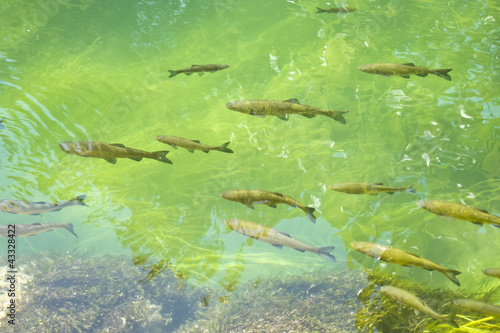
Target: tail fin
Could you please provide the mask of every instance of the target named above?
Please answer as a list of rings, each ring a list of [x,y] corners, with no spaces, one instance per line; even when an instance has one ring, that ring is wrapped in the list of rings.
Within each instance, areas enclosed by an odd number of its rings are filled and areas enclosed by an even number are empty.
[[[410,184],[412,185],[403,188],[403,191],[412,193],[416,193],[416,192],[413,187],[413,184]]]
[[[175,76],[180,73],[176,72],[178,71],[173,70],[168,70],[170,73],[169,79],[170,78]]]
[[[438,69],[432,74],[434,74],[449,81],[451,81],[451,78],[447,73],[451,71],[453,69]]]
[[[446,316],[442,319],[442,322],[450,326],[455,328],[459,328],[459,326],[455,321],[456,311],[455,307],[450,314]]]
[[[460,287],[460,284],[458,280],[455,276],[461,274],[461,272],[460,271],[452,270],[449,270],[441,272],[455,284]]]
[[[173,164],[173,162],[165,156],[167,155],[169,151],[155,151],[157,152],[152,152],[156,155],[155,159],[159,161],[171,164]]]
[[[327,11],[318,7],[316,7],[317,11],[317,13],[320,13],[327,12]]]
[[[337,262],[336,261],[335,257],[331,254],[330,253],[336,248],[333,246],[329,246],[331,247],[319,247],[317,252],[316,253],[322,257],[330,261],[335,262]]]
[[[316,222],[316,219],[314,215],[313,214],[315,210],[315,208],[313,207],[307,207],[307,205],[304,209],[304,211],[309,219],[314,223]]]
[[[330,111],[327,113],[325,113],[325,115],[343,124],[346,124],[346,121],[344,117],[343,118],[343,114],[349,112],[347,111]]]
[[[73,228],[73,224],[71,223],[66,223],[65,225],[64,223],[64,228],[74,235],[74,236],[78,238],[77,234],[74,232]]]
[[[218,147],[218,150],[222,152],[229,153],[233,153],[233,151],[231,149],[227,148],[227,147],[230,142],[227,142],[223,144]]]
[[[79,204],[86,206],[86,203],[85,205],[84,201],[86,197],[86,195],[80,195],[70,200],[71,201],[75,201]]]

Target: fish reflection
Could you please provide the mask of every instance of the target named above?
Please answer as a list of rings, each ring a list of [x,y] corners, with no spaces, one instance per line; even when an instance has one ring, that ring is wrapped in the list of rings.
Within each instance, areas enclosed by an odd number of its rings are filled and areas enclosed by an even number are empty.
[[[453,69],[430,69],[426,67],[420,66],[416,66],[412,63],[399,64],[389,63],[374,63],[360,66],[359,65],[358,69],[364,72],[374,74],[378,74],[386,76],[390,76],[394,75],[409,79],[411,75],[415,75],[425,77],[429,74],[433,74],[445,79],[451,82],[451,78],[448,73]]]
[[[74,231],[72,223],[34,223],[30,224],[15,224],[15,231],[13,234],[17,237],[21,237],[32,236],[58,228],[62,228],[67,230],[76,237],[79,238]],[[9,229],[9,225],[2,225],[0,228],[0,236],[7,237],[12,234],[12,228]]]
[[[24,200],[18,200],[0,199],[0,212],[4,212],[22,215],[37,215],[41,213],[56,211],[60,210],[66,207],[77,205],[85,205],[84,201],[86,196],[84,195],[80,195],[68,201],[64,201],[52,203],[42,202],[31,202]]]

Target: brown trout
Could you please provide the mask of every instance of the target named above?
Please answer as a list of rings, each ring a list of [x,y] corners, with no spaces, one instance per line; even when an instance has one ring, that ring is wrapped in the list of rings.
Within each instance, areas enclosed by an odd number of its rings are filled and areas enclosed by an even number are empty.
[[[356,11],[356,8],[350,7],[331,8],[329,9],[322,9],[318,7],[316,7],[317,11],[317,13],[345,13],[352,12]]]
[[[374,74],[378,74],[386,76],[394,75],[409,79],[410,75],[414,74],[418,76],[425,77],[429,74],[434,74],[451,82],[451,77],[447,73],[453,69],[430,69],[426,67],[420,66],[416,66],[412,63],[399,64],[387,63],[374,63],[360,66],[359,65],[358,69],[364,72]]]
[[[452,301],[455,305],[468,310],[479,313],[496,317],[500,317],[500,306],[495,305],[479,301],[468,299],[459,299]]]
[[[24,200],[18,200],[0,199],[0,212],[4,212],[22,215],[37,215],[41,213],[56,211],[60,210],[66,207],[77,205],[85,205],[84,203],[85,195],[80,195],[68,201],[64,201],[51,203],[45,202],[31,202]]]
[[[343,124],[347,124],[343,115],[349,111],[331,111],[305,105],[300,104],[296,98],[283,101],[275,100],[242,100],[229,102],[225,105],[228,109],[259,117],[264,117],[267,115],[272,115],[284,120],[288,120],[288,114],[299,114],[308,118],[312,118],[318,115],[323,115],[331,118]]]
[[[167,136],[161,135],[154,138],[158,141],[167,144],[171,146],[175,149],[177,149],[177,146],[187,149],[189,152],[194,153],[194,150],[199,150],[207,153],[211,150],[215,150],[227,153],[233,153],[233,151],[227,147],[230,142],[227,142],[219,146],[210,146],[202,143],[198,140],[192,140],[184,138],[173,136]]]
[[[65,152],[71,155],[74,154],[85,157],[101,158],[114,165],[117,161],[117,158],[128,158],[136,161],[140,161],[144,158],[154,159],[162,162],[172,164],[172,161],[165,157],[168,151],[160,151],[150,152],[126,147],[122,144],[111,144],[95,141],[68,141],[59,143],[60,148]]]
[[[7,237],[10,235],[14,235],[17,237],[21,237],[32,236],[48,231],[50,231],[56,228],[62,228],[67,230],[71,233],[78,238],[78,237],[74,231],[72,223],[33,223],[31,224],[15,224],[15,228],[14,230],[7,225],[0,226],[0,236]]]
[[[413,184],[405,187],[391,187],[385,186],[381,183],[363,183],[353,182],[351,183],[340,183],[329,186],[330,189],[335,191],[352,194],[365,194],[376,195],[379,193],[384,193],[393,194],[396,192],[410,192],[414,193]]]
[[[205,65],[192,65],[191,67],[178,70],[169,70],[170,74],[169,78],[173,77],[179,74],[184,73],[189,76],[190,75],[194,73],[198,73],[200,77],[201,76],[206,72],[214,73],[215,72],[229,67],[229,65],[219,64],[209,64]]]
[[[460,286],[459,280],[454,276],[462,273],[459,271],[448,269],[418,255],[400,249],[371,242],[360,241],[358,242],[352,242],[351,246],[358,251],[364,254],[380,260],[404,266],[417,267],[423,268],[430,271],[434,270],[442,273],[454,283],[458,286]]]
[[[309,219],[314,223],[316,220],[313,214],[316,208],[305,206],[296,200],[281,193],[259,190],[232,190],[220,193],[220,196],[225,199],[239,202],[252,209],[256,209],[252,204],[264,204],[270,206],[268,207],[276,208],[276,204],[286,204],[293,207],[297,207],[303,210]]]
[[[241,234],[270,244],[281,249],[284,245],[302,252],[308,251],[316,254],[332,262],[337,262],[334,256],[329,253],[334,250],[335,246],[323,247],[314,247],[299,241],[288,234],[281,232],[258,223],[239,219],[226,219],[224,222],[228,227]]]

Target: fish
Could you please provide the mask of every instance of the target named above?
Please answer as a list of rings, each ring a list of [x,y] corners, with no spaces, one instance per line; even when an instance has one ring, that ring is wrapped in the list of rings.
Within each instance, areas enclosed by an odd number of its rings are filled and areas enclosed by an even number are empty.
[[[460,307],[471,311],[496,317],[500,317],[500,306],[495,305],[484,302],[468,299],[459,299],[452,301],[455,305]]]
[[[456,270],[452,270],[441,266],[416,254],[405,251],[401,249],[370,242],[362,241],[352,242],[351,246],[358,251],[364,254],[380,260],[404,266],[419,267],[431,271],[435,270],[442,273],[456,285],[460,286],[458,279],[454,276],[461,274],[461,272]]]
[[[167,70],[171,73],[170,74],[169,78],[173,77],[179,74],[184,73],[189,76],[190,75],[194,73],[198,73],[200,77],[201,76],[205,73],[203,72],[209,72],[213,73],[220,70],[230,67],[229,65],[219,64],[208,64],[206,65],[192,65],[191,67],[177,70]]]
[[[298,240],[292,237],[288,234],[274,229],[258,223],[239,219],[226,219],[224,222],[229,228],[241,234],[270,244],[280,249],[284,246],[292,248],[302,252],[308,251],[316,254],[332,262],[337,262],[334,256],[329,253],[334,250],[335,246],[319,247],[314,247]]]
[[[349,111],[331,111],[300,104],[297,99],[290,99],[282,101],[278,100],[273,100],[256,99],[252,100],[245,100],[233,101],[226,103],[226,107],[231,110],[263,118],[267,115],[277,116],[280,120],[288,120],[288,114],[299,114],[308,118],[312,118],[318,115],[323,115],[331,118],[343,124],[346,124],[346,119],[342,116]]]
[[[252,204],[265,204],[273,208],[276,208],[276,204],[286,204],[293,207],[297,207],[303,210],[309,219],[315,224],[316,219],[313,214],[316,208],[306,206],[292,198],[281,193],[261,190],[251,190],[241,189],[239,190],[232,190],[223,192],[219,194],[222,198],[233,201],[242,203],[249,208],[254,209],[256,208]]]
[[[51,212],[60,210],[66,207],[77,205],[82,205],[86,206],[84,202],[86,195],[81,195],[67,201],[63,201],[51,203],[45,202],[32,202],[24,200],[20,200],[0,199],[0,212],[4,212],[22,215],[36,215],[47,212]]]
[[[0,129],[4,129],[5,127],[6,126],[2,124],[5,120],[5,118],[0,118]]]
[[[144,158],[154,159],[162,162],[172,164],[172,161],[166,157],[169,151],[160,151],[150,152],[126,147],[122,144],[118,143],[111,144],[95,141],[66,141],[59,144],[60,148],[65,152],[71,155],[74,154],[85,157],[101,158],[114,165],[117,161],[117,158],[128,158],[136,161],[140,161]]]
[[[490,224],[496,227],[500,228],[500,217],[489,213],[487,210],[477,208],[466,205],[437,200],[421,200],[416,202],[418,206],[435,214],[447,217],[452,217],[461,220],[467,221],[477,225]]]
[[[179,146],[184,148],[188,150],[189,152],[194,153],[194,150],[199,150],[207,153],[211,150],[215,150],[227,153],[233,153],[233,151],[227,147],[230,142],[227,142],[219,146],[210,146],[202,143],[198,140],[192,140],[180,137],[159,135],[154,138],[158,141],[167,144],[171,146],[175,149]]]
[[[392,195],[396,192],[408,192],[415,193],[415,190],[413,188],[413,184],[405,187],[393,187],[383,186],[383,183],[368,183],[352,182],[350,183],[342,183],[334,184],[329,186],[330,189],[335,191],[352,194],[365,194],[376,195],[379,193],[387,193]]]
[[[382,293],[386,294],[388,296],[392,299],[400,303],[411,307],[436,319],[450,326],[455,328],[459,328],[459,325],[454,321],[455,317],[454,312],[450,315],[443,315],[439,313],[434,310],[419,298],[415,295],[405,290],[396,287],[390,286],[382,286],[380,289]]]
[[[412,63],[397,64],[391,63],[375,63],[363,65],[358,67],[357,69],[367,73],[384,75],[385,76],[389,76],[394,75],[409,79],[410,75],[414,74],[421,77],[425,77],[429,74],[434,74],[451,82],[451,78],[448,73],[453,69],[430,69],[426,67],[420,66],[416,66]]]
[[[74,232],[72,223],[33,223],[31,224],[15,224],[15,229],[13,229],[8,225],[4,225],[0,226],[0,236],[7,237],[10,235],[14,235],[17,237],[21,237],[32,236],[48,231],[58,228],[62,228],[67,230],[76,237],[78,238],[77,234]]]
[[[500,268],[490,268],[482,271],[485,275],[493,277],[500,278]]]
[[[317,13],[345,13],[352,12],[356,11],[356,8],[350,7],[331,8],[329,9],[322,9],[318,7],[316,7],[317,11]]]

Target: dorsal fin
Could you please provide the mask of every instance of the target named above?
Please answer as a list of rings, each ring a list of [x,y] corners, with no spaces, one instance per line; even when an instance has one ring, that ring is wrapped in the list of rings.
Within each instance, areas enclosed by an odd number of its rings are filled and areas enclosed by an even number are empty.
[[[403,65],[409,66],[413,66],[414,67],[415,66],[414,63],[404,63]]]
[[[281,193],[277,192],[272,192],[273,194],[281,197],[283,197],[285,196]]]
[[[198,140],[191,140],[191,141],[199,144],[201,142]]]
[[[294,99],[288,99],[283,101],[286,102],[297,104],[301,104],[300,103],[297,99],[293,98]]]
[[[108,145],[119,147],[125,147],[123,144],[119,143],[113,143]]]
[[[487,214],[490,214],[488,210],[487,212],[487,210],[473,207],[470,208],[474,208],[473,209]]]

